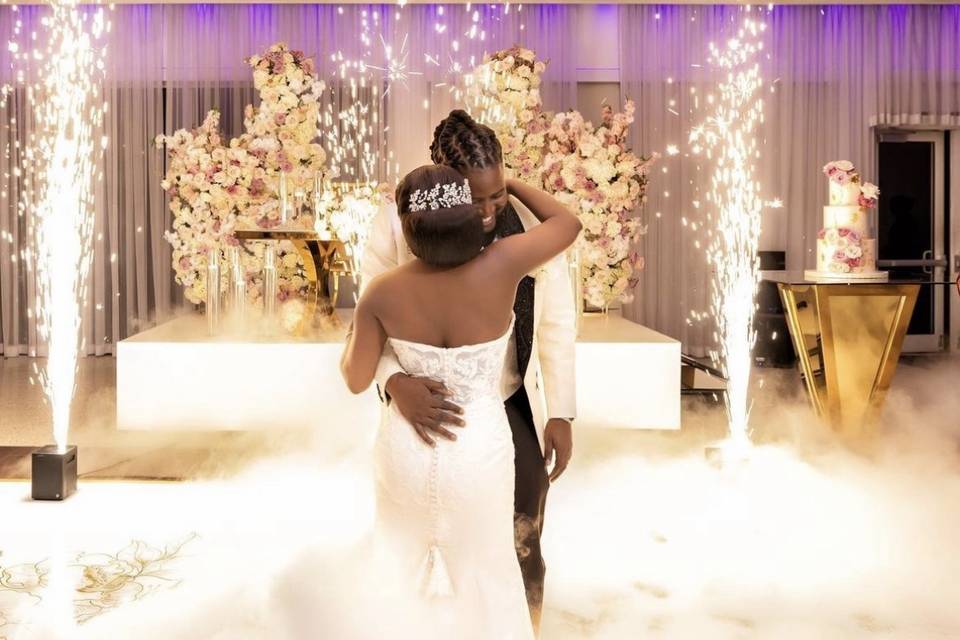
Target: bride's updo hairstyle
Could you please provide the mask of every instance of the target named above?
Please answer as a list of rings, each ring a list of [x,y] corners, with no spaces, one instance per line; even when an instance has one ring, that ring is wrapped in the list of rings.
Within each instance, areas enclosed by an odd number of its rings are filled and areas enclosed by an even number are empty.
[[[459,172],[449,167],[436,165],[428,165],[417,168],[405,176],[396,189],[396,200],[404,237],[414,256],[431,265],[446,268],[459,266],[479,255],[484,245],[485,235],[480,213],[472,202],[468,182]]]

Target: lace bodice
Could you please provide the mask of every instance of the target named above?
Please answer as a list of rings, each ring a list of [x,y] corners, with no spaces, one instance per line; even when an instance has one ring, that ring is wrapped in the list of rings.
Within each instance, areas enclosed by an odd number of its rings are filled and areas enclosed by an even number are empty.
[[[512,320],[508,331],[501,337],[489,342],[452,348],[447,348],[390,338],[390,342],[403,369],[410,375],[429,378],[443,382],[454,396],[450,399],[456,404],[463,405],[483,399],[495,399],[500,403],[501,379],[503,374],[509,340],[516,320]]]

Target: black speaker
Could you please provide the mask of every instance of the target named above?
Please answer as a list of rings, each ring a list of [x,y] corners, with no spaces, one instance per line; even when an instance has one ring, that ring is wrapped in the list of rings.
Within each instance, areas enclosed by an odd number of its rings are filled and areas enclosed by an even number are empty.
[[[774,313],[783,313],[783,308],[776,283],[761,281],[758,288],[758,309],[761,312]],[[760,267],[761,271],[785,270],[785,252],[781,251],[759,251]]]
[[[70,445],[62,452],[55,445],[50,445],[37,450],[32,453],[32,499],[37,500],[63,500],[76,491],[77,485],[77,447]]]
[[[789,332],[785,316],[781,314],[759,312],[755,318],[754,327],[757,332],[757,338],[753,353],[754,361],[758,366],[785,367],[793,366],[796,360],[795,353]]]
[[[790,367],[795,363],[796,357],[790,337],[777,283],[762,281],[758,289],[758,309],[754,319],[754,327],[757,333],[757,338],[753,353],[755,364],[759,366]],[[785,270],[785,251],[759,251],[760,269],[766,271]]]

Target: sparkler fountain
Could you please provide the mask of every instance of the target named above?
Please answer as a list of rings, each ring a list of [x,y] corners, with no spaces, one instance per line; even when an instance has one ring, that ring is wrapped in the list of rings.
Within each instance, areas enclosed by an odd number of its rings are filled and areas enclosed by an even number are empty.
[[[34,105],[36,129],[26,154],[23,207],[31,214],[32,259],[38,283],[35,310],[41,336],[48,346],[47,366],[37,373],[52,410],[54,444],[35,451],[32,458],[32,498],[62,500],[75,490],[77,474],[77,447],[68,445],[69,422],[80,344],[80,323],[92,253],[93,222],[92,189],[96,152],[105,146],[106,139],[94,140],[106,108],[96,78],[103,70],[104,49],[96,49],[96,41],[109,28],[102,11],[80,11],[75,0],[50,3],[50,13],[42,22],[48,33],[47,50],[31,52],[29,56],[40,61],[36,81],[27,87],[28,102]]]
[[[756,337],[753,321],[756,305],[755,298],[760,277],[758,253],[762,204],[756,173],[756,163],[760,157],[755,131],[763,120],[763,102],[759,94],[763,83],[757,58],[763,48],[762,38],[766,25],[748,17],[743,23],[738,33],[721,48],[711,44],[710,62],[725,75],[719,87],[719,97],[711,102],[711,112],[705,124],[694,129],[690,136],[691,143],[714,162],[708,197],[715,209],[717,225],[708,248],[708,258],[714,272],[711,288],[711,312],[717,323],[718,350],[712,356],[727,380],[726,403],[730,432],[728,441],[718,448],[707,449],[708,457],[727,455],[741,458],[750,446],[749,429],[750,402],[748,396],[751,367],[751,353]]]

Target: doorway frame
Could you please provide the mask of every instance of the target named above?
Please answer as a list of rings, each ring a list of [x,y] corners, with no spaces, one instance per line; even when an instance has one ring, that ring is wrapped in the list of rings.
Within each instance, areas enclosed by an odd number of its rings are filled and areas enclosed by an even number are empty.
[[[948,137],[949,127],[905,128],[878,129],[876,140],[877,147],[876,164],[879,172],[879,146],[881,142],[928,142],[933,144],[933,247],[930,258],[933,281],[942,281],[953,273],[954,261],[951,257],[951,247],[959,246],[956,241],[958,216],[947,210],[946,186],[960,191],[960,181],[953,180],[959,164],[955,160],[960,136],[956,130]],[[943,285],[933,285],[933,333],[924,335],[906,335],[903,347],[903,353],[940,353],[949,349],[956,349],[960,333],[960,304],[951,296],[947,296]],[[950,209],[956,208],[960,193],[952,194],[957,196],[949,198]],[[887,261],[878,261],[878,268],[893,266]],[[947,177],[948,163],[951,176]],[[949,139],[950,150],[946,147]]]

